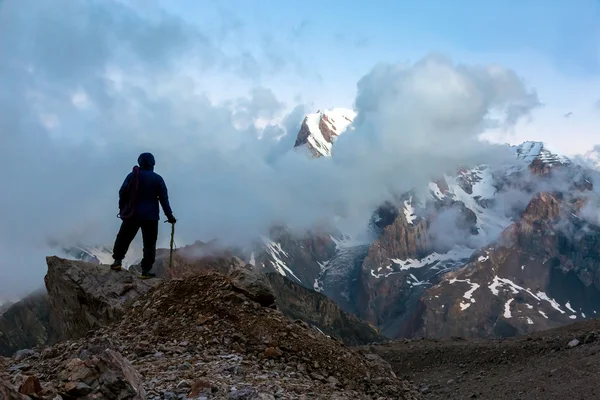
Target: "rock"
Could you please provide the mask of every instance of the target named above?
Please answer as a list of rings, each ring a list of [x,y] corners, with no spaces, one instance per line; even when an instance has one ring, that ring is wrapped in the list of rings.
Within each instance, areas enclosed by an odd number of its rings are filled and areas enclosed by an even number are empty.
[[[149,280],[140,280],[131,272],[126,271],[114,272],[107,266],[63,259],[58,257],[47,257],[48,272],[44,279],[52,307],[50,317],[52,325],[57,327],[59,338],[64,339],[81,337],[90,331],[106,325],[111,322],[115,321],[123,315],[125,305],[145,293],[154,285],[160,283],[159,279]]]
[[[73,359],[68,362],[65,370],[59,375],[68,382],[64,386],[65,393],[76,398],[92,393],[97,399],[101,392],[107,398],[139,400],[145,399],[145,392],[142,386],[142,380],[140,375],[127,360],[118,353],[108,348],[99,354],[92,357],[87,362],[80,359]],[[105,393],[110,393],[110,396]]]
[[[230,400],[253,400],[257,398],[258,394],[256,390],[252,388],[246,387],[241,389],[233,391],[229,393],[228,398]]]
[[[572,340],[568,343],[568,347],[571,348],[573,348],[579,345],[579,343],[580,343],[578,339],[574,339]]]
[[[275,295],[269,283],[263,274],[260,273],[251,269],[251,266],[234,268],[230,273],[229,276],[235,289],[241,292],[249,298],[264,307],[274,306],[275,302]]]
[[[203,390],[208,389],[210,390],[213,386],[209,381],[203,379],[199,379],[195,381],[194,381],[191,387],[190,393],[189,393],[188,397],[193,398],[198,396]]]
[[[87,395],[93,391],[93,388],[86,384],[82,382],[76,382],[70,381],[72,382],[67,382],[64,386],[64,390],[67,395],[74,397],[82,397]]]
[[[20,361],[37,354],[36,352],[30,349],[24,349],[17,351],[13,356],[13,357],[16,361]]]
[[[340,386],[340,383],[338,379],[333,376],[331,376],[327,378],[327,380],[332,387],[335,387]]]
[[[24,395],[15,390],[8,382],[2,381],[0,379],[0,400],[32,400],[29,396]]]
[[[34,395],[42,391],[42,388],[38,378],[35,376],[27,376],[24,382],[20,385],[19,390],[20,393],[29,396]]]
[[[279,348],[269,347],[266,349],[265,350],[265,356],[268,358],[272,359],[280,357],[283,353]]]

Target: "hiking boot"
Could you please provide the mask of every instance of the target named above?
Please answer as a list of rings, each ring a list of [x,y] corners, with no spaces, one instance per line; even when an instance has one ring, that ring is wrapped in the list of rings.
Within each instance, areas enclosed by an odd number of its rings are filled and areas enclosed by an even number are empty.
[[[121,271],[122,269],[122,260],[116,260],[111,264],[110,268],[114,271]]]
[[[151,279],[156,277],[156,274],[151,272],[142,272],[141,276],[140,274],[140,279]]]

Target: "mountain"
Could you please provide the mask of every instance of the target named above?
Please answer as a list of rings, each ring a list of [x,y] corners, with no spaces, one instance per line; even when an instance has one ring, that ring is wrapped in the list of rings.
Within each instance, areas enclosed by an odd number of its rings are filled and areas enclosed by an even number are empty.
[[[335,240],[336,246],[331,259],[318,261],[322,268],[314,288],[334,299],[345,309],[372,323],[389,337],[421,336],[432,337],[462,336],[469,337],[505,337],[567,324],[576,319],[593,317],[600,297],[592,284],[599,256],[592,251],[600,237],[597,222],[582,220],[587,199],[598,197],[593,187],[593,171],[576,164],[566,157],[553,153],[541,142],[526,142],[512,148],[515,157],[513,161],[493,170],[485,165],[460,170],[451,176],[445,175],[429,185],[398,196],[396,201],[384,204],[374,213],[373,224],[379,233],[371,244],[349,245],[342,240]],[[547,218],[548,199],[556,199],[563,211],[542,228],[534,229]],[[533,267],[522,259],[542,254],[545,263]],[[522,307],[521,295],[532,292],[534,297]],[[488,288],[489,296],[477,299],[483,287]],[[555,241],[542,240],[542,235],[550,235]],[[288,247],[284,244],[279,252],[288,253]],[[564,234],[565,226],[571,231],[571,235]],[[587,260],[581,270],[582,259]],[[512,245],[506,244],[511,237]]]
[[[351,124],[356,116],[356,112],[352,110],[343,108],[332,108],[307,115],[303,121],[295,143],[294,147],[307,147],[315,157],[324,156],[330,156],[333,144],[336,138],[348,129],[352,129]]]
[[[481,165],[440,174],[437,179],[406,193],[400,193],[374,210],[369,226],[371,240],[359,242],[334,228],[316,228],[308,232],[297,233],[284,226],[274,226],[267,235],[258,237],[250,249],[227,249],[229,256],[234,256],[267,273],[277,273],[294,283],[325,295],[337,303],[344,312],[353,314],[377,328],[384,335],[392,338],[417,336],[440,337],[455,335],[479,337],[503,337],[549,328],[594,315],[598,293],[590,288],[590,279],[581,276],[595,275],[593,264],[594,255],[589,244],[595,242],[598,222],[589,216],[600,208],[596,204],[595,171],[549,150],[543,143],[530,141],[510,148],[515,156],[499,166]],[[339,134],[352,134],[352,122],[357,115],[353,110],[336,108],[307,115],[297,136],[295,147],[306,148],[313,157],[330,157]],[[217,242],[178,250],[178,255],[185,258],[182,264],[194,269],[205,263],[207,252],[222,252]],[[109,249],[78,247],[70,249],[73,258],[99,260],[109,257]],[[542,254],[545,259],[559,258],[562,266],[530,266],[537,276],[529,277],[523,257],[533,257]],[[553,198],[563,211],[540,231],[529,227],[538,225],[549,213],[543,208],[552,203]],[[510,311],[520,303],[516,295],[531,290],[539,299],[519,311]],[[558,245],[542,238],[542,233],[560,239],[559,244],[578,250],[563,255],[559,247],[550,251],[539,246]],[[567,274],[565,265],[581,265],[581,253],[590,258],[585,271],[575,270]],[[575,274],[582,286],[574,280],[563,288],[555,287],[563,277],[570,279]],[[165,274],[165,252],[156,263],[155,270]],[[566,293],[583,289],[587,295],[575,305],[577,295]],[[578,234],[570,236],[562,234],[565,227]],[[558,301],[563,312],[548,307]],[[489,286],[485,297],[478,298]],[[571,307],[578,312],[565,311]]]

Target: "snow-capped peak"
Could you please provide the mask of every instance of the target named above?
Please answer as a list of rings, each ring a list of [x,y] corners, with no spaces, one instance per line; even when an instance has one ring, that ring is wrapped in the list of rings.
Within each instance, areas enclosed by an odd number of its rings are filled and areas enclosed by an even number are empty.
[[[315,156],[330,156],[333,142],[336,138],[350,127],[357,114],[354,110],[343,108],[334,108],[306,115],[303,122],[294,147],[306,145]]]
[[[553,163],[569,163],[570,159],[552,152],[546,148],[543,142],[527,141],[517,146],[513,146],[514,149],[518,158],[523,160],[529,163],[537,159],[546,163],[552,164]]]

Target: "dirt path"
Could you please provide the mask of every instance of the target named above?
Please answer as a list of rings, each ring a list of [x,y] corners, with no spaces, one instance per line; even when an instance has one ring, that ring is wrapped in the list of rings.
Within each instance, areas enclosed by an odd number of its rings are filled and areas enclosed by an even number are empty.
[[[588,321],[578,324],[517,339],[479,341],[455,339],[442,341],[426,340],[404,341],[369,347],[391,363],[394,370],[399,376],[414,382],[427,399],[488,399],[559,400],[600,399],[600,321]],[[580,342],[575,346],[574,339]]]

